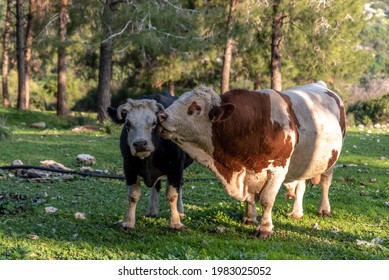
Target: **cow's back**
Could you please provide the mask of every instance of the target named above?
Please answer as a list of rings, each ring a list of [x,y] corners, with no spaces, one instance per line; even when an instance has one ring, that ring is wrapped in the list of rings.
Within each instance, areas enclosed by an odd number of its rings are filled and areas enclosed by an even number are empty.
[[[279,93],[287,96],[297,120],[298,137],[298,141],[292,156],[288,173],[286,178],[286,182],[298,179],[309,179],[323,173],[328,170],[334,165],[340,154],[345,134],[345,112],[343,103],[339,96],[327,88],[323,82],[316,83],[290,89]]]

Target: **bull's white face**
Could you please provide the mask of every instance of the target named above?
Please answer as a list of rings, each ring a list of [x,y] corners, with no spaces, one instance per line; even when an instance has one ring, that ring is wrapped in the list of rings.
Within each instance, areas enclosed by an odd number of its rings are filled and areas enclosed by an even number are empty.
[[[162,128],[161,132],[161,136],[174,142],[182,148],[189,145],[194,148],[199,148],[209,154],[211,154],[213,149],[212,144],[212,123],[209,117],[210,110],[215,106],[220,105],[220,97],[209,88],[203,86],[185,93],[181,96],[163,112],[158,115],[160,124]],[[191,152],[184,148],[185,151],[195,157]]]
[[[141,159],[148,157],[156,148],[153,143],[153,134],[157,124],[157,119],[156,115],[163,107],[154,100],[136,100],[128,99],[127,103],[118,108],[122,109],[117,113],[119,114],[121,110],[127,112],[124,124],[128,134],[127,139],[127,143],[131,151],[131,155],[143,158]]]

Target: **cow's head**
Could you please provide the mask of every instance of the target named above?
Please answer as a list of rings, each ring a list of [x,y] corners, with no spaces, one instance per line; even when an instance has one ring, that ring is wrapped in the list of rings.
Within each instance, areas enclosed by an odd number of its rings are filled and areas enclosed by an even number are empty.
[[[181,96],[171,105],[165,110],[158,113],[158,121],[161,127],[161,136],[174,142],[180,145],[183,142],[195,143],[202,148],[205,149],[211,145],[212,129],[212,124],[223,121],[230,117],[235,109],[234,105],[229,103],[221,105],[221,100],[219,95],[215,93],[212,89],[201,85],[200,87],[185,93]]]
[[[121,105],[117,109],[113,108],[108,108],[108,112],[112,119],[117,123],[123,123],[127,132],[127,145],[129,146],[132,155],[142,158],[148,157],[156,148],[153,142],[153,135],[155,134],[157,125],[157,113],[164,110],[163,106],[154,100],[144,100],[146,99],[138,100],[128,99],[126,103]]]

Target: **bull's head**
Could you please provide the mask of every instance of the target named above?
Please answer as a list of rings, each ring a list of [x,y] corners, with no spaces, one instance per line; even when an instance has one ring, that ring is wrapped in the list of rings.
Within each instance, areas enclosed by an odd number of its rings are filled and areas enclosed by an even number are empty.
[[[155,149],[155,143],[153,143],[153,137],[157,124],[157,113],[164,109],[163,105],[159,104],[154,100],[143,99],[139,100],[128,99],[126,103],[119,106],[116,110],[113,108],[109,108],[108,111],[111,117],[115,122],[124,124],[127,134],[127,144],[130,149],[132,155],[142,158],[142,159],[148,157]]]

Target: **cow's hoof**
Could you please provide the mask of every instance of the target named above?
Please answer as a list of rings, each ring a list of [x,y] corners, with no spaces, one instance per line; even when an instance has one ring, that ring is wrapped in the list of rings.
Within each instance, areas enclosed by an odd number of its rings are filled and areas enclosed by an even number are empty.
[[[292,212],[291,212],[287,214],[288,216],[296,220],[301,220],[303,216],[303,214]]]
[[[326,210],[322,210],[318,212],[318,215],[322,217],[330,217],[331,215],[332,214],[328,211]]]
[[[242,225],[248,225],[246,226],[253,225],[257,225],[258,223],[258,222],[255,218],[255,220],[247,218],[248,217],[244,217],[241,222]]]
[[[126,230],[130,230],[135,229],[135,225],[129,222],[124,222],[120,225],[122,225],[122,228]]]
[[[273,233],[273,231],[264,231],[256,230],[254,235],[260,239],[265,239],[270,237]]]
[[[169,226],[170,230],[175,231],[181,231],[185,229],[185,226],[181,223],[177,223],[179,224],[172,224]]]

